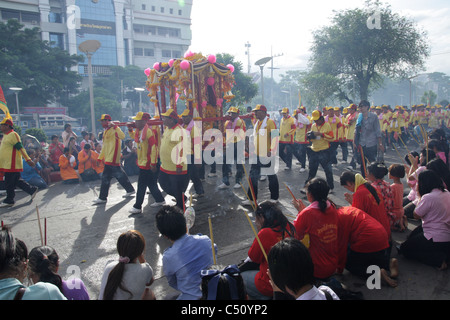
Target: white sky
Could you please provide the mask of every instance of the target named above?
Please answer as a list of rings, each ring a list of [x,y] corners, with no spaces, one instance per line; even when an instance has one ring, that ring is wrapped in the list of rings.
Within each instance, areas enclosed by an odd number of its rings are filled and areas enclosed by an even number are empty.
[[[274,58],[273,67],[279,69],[275,71],[275,76],[279,73],[284,73],[288,70],[304,70],[307,66],[307,62],[310,55],[309,49],[312,39],[312,31],[318,29],[327,24],[334,10],[350,9],[364,6],[364,0],[314,0],[310,1],[292,0],[193,0],[193,4],[191,16],[192,22],[192,42],[190,50],[194,52],[200,52],[204,55],[222,53],[228,53],[234,56],[236,60],[242,62],[244,73],[248,68],[248,59],[245,44],[250,42],[250,63],[252,73],[260,70],[254,64],[258,59],[273,55],[283,55]],[[418,27],[427,32],[431,50],[431,56],[427,63],[427,72],[439,71],[450,75],[450,0],[392,0],[384,2],[390,4],[393,11],[416,21]],[[270,70],[264,69],[264,76],[270,76]]]

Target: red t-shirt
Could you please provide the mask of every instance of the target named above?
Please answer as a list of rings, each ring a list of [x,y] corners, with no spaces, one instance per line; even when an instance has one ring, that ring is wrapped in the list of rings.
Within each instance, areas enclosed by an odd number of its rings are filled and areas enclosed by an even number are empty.
[[[258,272],[255,277],[255,285],[260,293],[266,296],[272,296],[273,294],[272,286],[270,285],[269,278],[267,274],[268,267],[268,263],[256,238],[253,243],[249,250],[248,255],[251,260],[256,263],[260,263],[260,268]],[[267,255],[272,247],[277,243],[283,239],[281,232],[272,230],[271,228],[263,228],[258,232],[258,236]],[[284,237],[290,237],[286,232]]]
[[[50,156],[49,156],[52,163],[57,164],[59,163],[59,159],[60,157],[63,153],[64,152],[60,149],[64,150],[64,146],[63,144],[58,142],[58,145],[53,144],[53,143],[49,145],[49,148],[48,148]]]
[[[352,206],[357,208],[363,211],[371,216],[379,222],[385,229],[388,235],[389,239],[391,234],[390,228],[390,224],[389,220],[384,204],[383,198],[380,192],[377,189],[377,193],[380,200],[379,204],[377,204],[376,200],[364,184],[359,186],[356,191],[353,195],[353,199]]]
[[[338,269],[341,273],[346,265],[347,251],[347,247],[350,246],[350,249],[356,252],[363,253],[377,252],[385,249],[389,247],[388,236],[383,226],[375,219],[360,209],[350,206],[346,207],[342,207],[338,209],[338,228],[339,250],[339,265]]]
[[[293,223],[296,229],[298,238],[302,240],[305,235],[309,234],[310,241],[309,251],[314,265],[314,277],[322,279],[327,278],[335,273],[338,261],[338,214],[336,208],[331,205],[323,212],[311,205],[301,211]]]

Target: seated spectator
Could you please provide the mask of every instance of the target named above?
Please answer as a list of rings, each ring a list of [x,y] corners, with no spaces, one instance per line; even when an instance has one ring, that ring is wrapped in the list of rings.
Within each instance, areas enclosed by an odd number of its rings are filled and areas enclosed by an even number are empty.
[[[48,186],[51,182],[50,176],[51,172],[55,171],[55,170],[49,158],[48,151],[44,149],[42,149],[39,154],[38,159],[40,166],[41,164],[42,169],[40,173],[41,177],[43,178]]]
[[[353,193],[354,194],[345,193],[344,195],[346,200],[353,206],[365,212],[374,218],[383,225],[390,239],[391,237],[390,225],[387,213],[385,208],[383,199],[380,192],[369,183],[359,174],[355,174],[354,172],[346,171],[340,176],[340,184]]]
[[[346,207],[342,207],[338,209],[338,223],[339,255],[338,272],[342,273],[345,267],[351,273],[367,279],[367,268],[372,265],[380,266],[382,279],[386,281],[389,285],[393,287],[397,286],[395,279],[398,275],[398,261],[395,259],[390,260],[389,239],[385,229],[379,222],[369,215],[361,210],[351,206]]]
[[[407,201],[404,201],[404,213],[408,218],[413,219],[413,213],[416,206],[419,200],[416,195],[416,186],[419,174],[426,169],[426,166],[428,162],[436,158],[434,151],[425,148],[423,148],[418,156],[413,156],[412,153],[408,155],[408,159],[411,164],[409,168],[406,172],[406,177],[407,183],[410,188],[410,191],[407,197]]]
[[[139,173],[139,168],[137,164],[137,154],[136,149],[133,145],[134,140],[128,140],[125,142],[125,146],[122,150],[122,162],[123,168],[125,172],[128,176],[138,175]]]
[[[393,179],[393,183],[391,184],[391,188],[393,196],[393,205],[390,216],[391,229],[395,230],[404,231],[407,229],[408,222],[407,218],[404,214],[403,201],[404,186],[401,180],[405,177],[405,169],[403,165],[399,164],[394,164],[389,167],[389,179]]]
[[[64,146],[60,141],[59,143],[59,139],[57,135],[53,135],[51,138],[51,143],[48,148],[49,152],[49,157],[51,161],[53,167],[55,171],[59,171],[59,160],[60,156],[64,154]]]
[[[441,159],[437,158],[434,159],[429,161],[427,165],[426,164],[426,169],[434,171],[441,179],[444,185],[445,189],[449,190],[450,186],[450,170],[448,166]]]
[[[241,275],[243,277],[246,289],[250,299],[263,300],[268,300],[272,298],[273,294],[272,288],[269,282],[267,271],[268,266],[267,264],[266,255],[277,242],[287,237],[296,237],[296,233],[294,225],[288,221],[276,203],[268,201],[260,203],[255,213],[256,223],[258,231],[258,239],[254,240],[248,252],[248,256],[245,262],[257,263],[260,267],[256,270],[243,271]],[[263,249],[260,246],[259,242],[261,242]]]
[[[274,245],[268,254],[268,272],[273,288],[274,296],[274,300],[339,300],[339,298],[333,290],[326,286],[320,286],[318,289],[315,285],[316,280],[314,276],[314,272],[315,266],[313,262],[309,250],[299,240],[292,238],[287,238]]]
[[[338,261],[338,214],[334,205],[328,200],[328,196],[330,189],[326,181],[320,178],[314,178],[307,183],[306,187],[306,195],[310,204],[307,208],[300,199],[297,201],[293,200],[293,204],[299,213],[294,221],[294,224],[299,240],[309,236],[309,248],[314,267],[314,277],[324,280],[327,279],[335,273]]]
[[[98,143],[97,139],[94,133],[90,132],[89,135],[89,139],[91,142],[91,146],[93,150],[95,148],[95,144]]]
[[[41,282],[25,287],[23,282],[27,276],[27,268],[28,250],[26,245],[23,241],[16,239],[11,231],[7,226],[3,226],[0,232],[0,300],[67,300],[57,287],[51,283]]]
[[[83,139],[80,143],[80,149],[83,150],[85,144],[90,144],[93,149],[93,141],[90,140],[90,133],[84,131],[80,133]]]
[[[419,173],[417,191],[419,199],[414,211],[414,217],[421,220],[423,222],[412,231],[406,240],[399,246],[399,253],[403,255],[407,258],[417,260],[423,263],[437,268],[443,270],[447,268],[450,255],[450,193],[445,189],[442,181],[436,173],[430,170],[426,170]]]
[[[95,143],[95,147],[91,155],[96,161],[94,168],[99,175],[100,179],[101,178],[104,168],[104,162],[102,161],[98,161],[98,158],[100,154],[102,146],[99,142]]]
[[[232,265],[225,267],[217,265],[213,265],[207,270],[201,270],[202,282],[201,286],[202,290],[202,296],[201,300],[247,300],[247,295],[243,279],[240,271],[236,265]]]
[[[69,139],[68,146],[70,154],[74,156],[77,164],[75,168],[76,169],[78,169],[78,165],[79,163],[78,158],[78,154],[81,150],[77,142],[75,137],[70,137]]]
[[[155,300],[155,295],[149,287],[154,280],[152,267],[145,261],[145,240],[142,234],[138,231],[134,230],[130,230],[120,235],[117,242],[117,248],[119,256],[119,260],[108,262],[106,266],[102,277],[99,300]]]
[[[161,235],[170,241],[172,245],[164,251],[162,261],[163,272],[170,286],[181,293],[176,300],[199,300],[202,296],[201,287],[201,271],[209,268],[213,263],[212,246],[210,238],[204,235],[189,235],[186,231],[186,220],[180,208],[176,206],[169,206],[165,205],[156,213],[156,225]]]
[[[22,179],[32,186],[38,187],[39,190],[47,188],[47,184],[41,176],[40,174],[42,170],[42,168],[39,162],[39,152],[34,149],[28,149],[27,152],[32,161],[35,163],[35,167],[31,167],[23,158],[23,170],[21,174]]]
[[[95,169],[97,162],[98,157],[93,157],[93,151],[91,151],[91,146],[89,143],[85,143],[82,151],[78,154],[79,162],[78,171],[82,180],[85,182],[87,182],[101,179],[99,175]]]
[[[68,300],[89,300],[89,295],[86,287],[81,279],[77,278],[72,278],[68,281],[63,280],[58,273],[59,263],[59,257],[56,251],[52,247],[46,246],[40,246],[32,249],[29,254],[28,271],[29,279],[35,284],[39,282],[44,282],[54,284]]]
[[[388,182],[383,179],[389,172],[388,168],[383,163],[377,162],[373,162],[368,165],[367,169],[368,173],[367,179],[373,187],[377,189],[381,195],[383,199],[384,206],[387,214],[390,220],[392,226],[392,212],[394,204],[394,200],[392,188]]]
[[[76,161],[74,156],[70,154],[70,150],[67,146],[65,149],[64,147],[64,154],[60,156],[59,163],[61,178],[62,179],[64,184],[72,184],[79,183],[79,178],[77,172],[75,171]]]

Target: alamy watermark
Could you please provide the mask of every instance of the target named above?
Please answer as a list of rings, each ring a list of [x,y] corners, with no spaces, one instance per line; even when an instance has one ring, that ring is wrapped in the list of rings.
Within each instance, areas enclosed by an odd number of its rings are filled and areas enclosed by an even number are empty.
[[[367,28],[371,30],[376,29],[381,29],[381,13],[380,11],[376,11],[371,15],[369,16],[366,22]]]

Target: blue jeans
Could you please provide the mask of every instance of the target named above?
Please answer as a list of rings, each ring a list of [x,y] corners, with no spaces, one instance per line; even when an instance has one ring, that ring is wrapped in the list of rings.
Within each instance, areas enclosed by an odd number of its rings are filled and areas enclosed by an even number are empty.
[[[43,177],[37,176],[33,176],[27,181],[30,185],[38,187],[38,189],[43,189],[47,188],[47,184],[46,183],[42,178]]]

